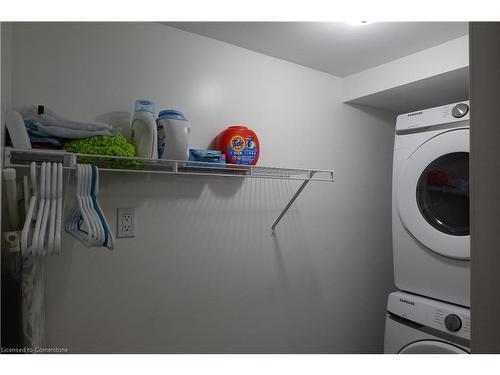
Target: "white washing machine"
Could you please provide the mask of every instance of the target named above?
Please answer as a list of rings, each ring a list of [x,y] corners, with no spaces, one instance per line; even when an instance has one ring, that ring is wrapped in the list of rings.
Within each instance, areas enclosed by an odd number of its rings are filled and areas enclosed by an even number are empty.
[[[387,306],[387,313],[385,330],[384,353],[389,354],[465,354],[470,353],[470,309],[402,292],[394,292],[389,295]]]
[[[466,101],[401,115],[397,119],[394,149],[392,205],[393,249],[395,284],[398,289],[448,302],[470,307],[470,252],[469,207],[469,103]]]

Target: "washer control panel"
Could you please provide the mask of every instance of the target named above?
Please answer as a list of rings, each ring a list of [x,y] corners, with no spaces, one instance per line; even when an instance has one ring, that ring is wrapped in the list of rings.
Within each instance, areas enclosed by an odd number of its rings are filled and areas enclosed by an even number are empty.
[[[426,298],[402,292],[394,292],[389,295],[387,308],[388,312],[409,320],[418,324],[470,340],[471,325],[470,324],[470,309],[463,307]]]
[[[470,119],[469,101],[464,101],[446,105],[408,113],[401,114],[397,117],[396,126],[396,131],[412,131],[412,129],[425,128],[433,127],[433,126],[456,122],[465,121]]]

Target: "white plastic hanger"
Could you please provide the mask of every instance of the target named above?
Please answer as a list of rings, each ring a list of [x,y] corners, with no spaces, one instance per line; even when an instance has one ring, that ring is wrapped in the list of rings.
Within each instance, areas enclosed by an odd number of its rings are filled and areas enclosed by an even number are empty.
[[[33,218],[37,201],[37,194],[38,190],[37,187],[36,164],[35,162],[32,162],[30,166],[30,171],[31,179],[33,190],[33,195],[31,196],[28,208],[25,219],[25,222],[21,234],[21,251],[23,255],[28,255],[30,251],[30,246],[29,242],[32,238],[31,234]]]
[[[42,256],[46,255],[48,251],[46,238],[47,236],[47,226],[50,213],[51,204],[52,174],[51,176],[52,167],[51,163],[46,163],[45,176],[45,189],[43,198],[45,202],[43,210],[42,219],[38,240],[38,255]]]
[[[28,177],[27,176],[23,176],[23,193],[24,213],[25,217],[28,212],[31,195],[29,191]]]
[[[48,234],[47,249],[49,254],[55,254],[55,230],[56,214],[57,178],[57,163],[52,163],[51,170],[51,180],[50,201],[49,224]]]
[[[68,233],[78,240],[84,245],[88,247],[93,246],[93,235],[92,226],[88,216],[87,211],[84,207],[83,197],[84,187],[84,179],[83,166],[77,163],[76,169],[77,181],[77,185],[75,201],[71,214],[67,217],[65,226]]]
[[[84,194],[86,182],[84,170],[83,165],[77,165],[78,179],[78,186],[77,199],[79,210],[80,210],[81,218],[78,218],[76,224],[76,228],[77,233],[82,231],[80,230],[82,229],[81,225],[84,224],[83,229],[87,230],[87,234],[86,245],[89,247],[93,245],[93,232],[92,227],[84,202]]]
[[[37,167],[35,162],[30,163],[30,174],[33,193],[30,198],[25,180],[24,195],[26,200],[29,199],[29,203],[27,206],[25,219],[20,240],[22,255],[43,256],[47,254],[60,253],[61,245],[62,203],[63,194],[62,173],[62,163],[42,163],[40,170],[40,178],[37,182]]]
[[[104,232],[105,237],[102,243],[104,246],[111,250],[114,250],[115,239],[113,234],[110,229],[110,227],[107,221],[103,211],[97,199],[99,184],[99,172],[97,167],[91,165],[91,170],[93,170],[95,174],[95,179],[93,179],[94,189],[94,193],[92,196],[92,200],[95,209],[102,224]]]
[[[40,255],[39,248],[39,237],[42,221],[45,203],[45,193],[46,185],[45,181],[46,175],[46,162],[43,162],[41,167],[40,180],[40,185],[38,191],[37,198],[39,203],[36,218],[35,228],[34,230],[32,243],[31,247],[31,251],[32,255]],[[36,181],[34,185],[36,187]]]
[[[91,176],[92,185],[90,197],[92,206],[96,215],[97,221],[99,222],[101,234],[101,240],[100,242],[102,246],[107,246],[109,237],[109,226],[108,226],[103,212],[97,200],[98,189],[99,183],[99,178],[98,167],[89,165],[89,172]]]
[[[110,229],[109,225],[97,200],[99,177],[97,166],[83,165],[78,164],[76,168],[77,180],[77,186],[74,206],[65,221],[65,230],[87,247],[106,247],[112,250],[115,244],[115,239]],[[57,182],[61,184],[62,191],[62,182]]]
[[[60,254],[61,252],[61,238],[62,218],[63,200],[62,202],[63,196],[63,170],[62,163],[57,163],[57,174],[56,205],[56,212],[55,235],[55,253]]]
[[[88,165],[89,172],[91,177],[90,202],[99,223],[100,231],[100,236],[100,242],[103,247],[108,237],[107,231],[104,225],[102,212],[99,211],[96,193],[98,189],[98,175],[97,168],[94,166]]]
[[[102,246],[104,242],[105,238],[104,228],[101,220],[94,205],[92,197],[92,190],[95,189],[95,181],[93,177],[92,168],[89,164],[84,166],[85,168],[87,180],[86,203],[92,218],[94,225],[96,229],[96,246]]]
[[[86,245],[85,241],[82,236],[77,230],[77,224],[79,220],[83,220],[82,215],[79,208],[78,197],[81,182],[79,168],[77,164],[75,173],[77,180],[75,192],[75,200],[72,208],[70,214],[66,217],[65,224],[65,230],[74,237]]]
[[[102,246],[101,238],[101,234],[100,225],[97,220],[99,220],[93,207],[91,203],[90,193],[92,184],[92,177],[89,171],[89,165],[82,165],[84,180],[82,199],[84,205],[84,209],[87,211],[87,215],[93,232],[92,239],[92,246]]]

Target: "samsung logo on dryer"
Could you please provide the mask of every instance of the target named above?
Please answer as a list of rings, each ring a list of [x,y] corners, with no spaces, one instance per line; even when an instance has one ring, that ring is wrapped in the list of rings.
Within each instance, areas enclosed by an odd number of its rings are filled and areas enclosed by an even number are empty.
[[[418,112],[410,113],[407,115],[409,117],[418,115],[422,115],[424,113],[421,111]]]
[[[413,306],[416,304],[414,302],[403,298],[398,299],[401,300],[399,301]]]

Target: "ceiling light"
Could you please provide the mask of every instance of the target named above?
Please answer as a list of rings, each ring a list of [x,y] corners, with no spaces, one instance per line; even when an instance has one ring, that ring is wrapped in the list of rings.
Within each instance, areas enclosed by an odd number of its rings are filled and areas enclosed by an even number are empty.
[[[358,26],[365,25],[370,23],[372,22],[366,21],[350,21],[346,22],[346,23],[353,26]]]

